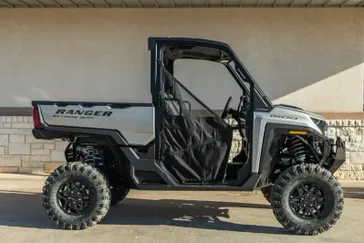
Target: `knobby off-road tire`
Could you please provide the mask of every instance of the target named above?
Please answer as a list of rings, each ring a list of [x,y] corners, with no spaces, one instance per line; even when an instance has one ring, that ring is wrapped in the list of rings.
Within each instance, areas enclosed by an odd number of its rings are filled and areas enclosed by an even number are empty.
[[[344,203],[343,192],[339,183],[332,173],[318,165],[310,164],[300,164],[292,167],[283,172],[275,182],[271,198],[273,211],[278,221],[286,228],[296,234],[305,235],[316,235],[328,230],[338,221],[342,212]],[[320,207],[315,211],[316,207]],[[308,191],[312,193],[310,195]]]
[[[265,199],[270,203],[271,203],[271,196],[273,188],[273,186],[271,185],[266,187],[261,188],[261,191]]]
[[[128,194],[130,190],[131,189],[120,187],[113,187],[111,191],[111,204],[112,206],[116,205],[124,199]]]
[[[111,197],[108,183],[103,174],[97,169],[90,165],[79,162],[72,162],[61,166],[54,171],[47,179],[43,188],[43,196],[42,194],[43,205],[48,216],[61,228],[73,230],[84,229],[93,226],[102,220],[109,210]]]

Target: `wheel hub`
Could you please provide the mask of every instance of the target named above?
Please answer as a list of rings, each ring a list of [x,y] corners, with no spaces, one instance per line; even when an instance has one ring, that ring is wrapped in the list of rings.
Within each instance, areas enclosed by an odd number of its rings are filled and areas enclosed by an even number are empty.
[[[302,218],[309,219],[317,218],[322,212],[325,205],[325,196],[323,192],[317,185],[310,183],[302,183],[294,188],[291,193],[289,202],[292,210],[295,214]]]
[[[90,203],[90,190],[89,186],[85,183],[80,181],[68,181],[61,186],[58,192],[57,196],[59,205],[61,206],[62,210],[69,214],[76,215],[81,215],[86,210]]]

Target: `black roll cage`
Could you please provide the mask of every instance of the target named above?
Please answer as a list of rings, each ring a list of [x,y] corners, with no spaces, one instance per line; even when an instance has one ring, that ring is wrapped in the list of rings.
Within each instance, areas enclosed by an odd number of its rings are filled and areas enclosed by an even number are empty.
[[[181,47],[181,51],[189,48],[200,47],[205,47],[214,49],[209,57],[208,53],[197,53],[189,52],[185,55],[181,54],[179,58],[194,59],[213,61],[221,63],[226,67],[237,83],[248,96],[249,94],[249,110],[245,119],[246,121],[246,133],[249,143],[253,143],[253,131],[254,111],[262,111],[268,112],[273,108],[273,104],[260,88],[238,57],[234,52],[229,45],[221,42],[204,39],[194,38],[185,38],[175,37],[171,38],[157,37],[150,37],[148,40],[148,49],[150,52],[151,65],[150,70],[151,75],[150,80],[150,90],[152,97],[152,101],[156,111],[155,116],[155,158],[157,162],[161,159],[160,148],[160,139],[158,135],[163,128],[162,126],[163,116],[161,110],[163,109],[163,105],[161,75],[161,67],[164,67],[164,52],[166,47],[173,46],[177,52],[179,51],[178,47]],[[168,62],[165,68],[173,75],[173,62],[177,59],[173,59],[170,64]],[[252,157],[248,156],[247,164],[251,168],[252,161]],[[253,146],[249,146],[249,154],[253,154]],[[249,83],[249,92],[243,82]],[[235,63],[235,68],[228,64],[231,62]],[[215,54],[222,54],[220,56]]]
[[[148,40],[148,48],[151,53],[151,78],[150,89],[153,99],[153,104],[158,98],[161,87],[159,76],[159,66],[163,64],[163,52],[165,47],[173,45],[173,46],[190,47],[206,47],[221,51],[227,54],[230,60],[226,63],[221,63],[227,68],[238,84],[245,91],[247,91],[243,81],[250,83],[250,91],[247,93],[254,94],[251,98],[251,104],[257,103],[254,107],[254,109],[265,111],[264,110],[268,111],[272,109],[273,104],[260,88],[241,61],[228,44],[221,42],[211,40],[195,38],[188,38],[176,37],[172,38],[154,37],[150,37]],[[204,57],[199,56],[197,59],[212,61],[221,61],[216,59],[212,56],[202,56]],[[236,65],[235,70],[229,65],[228,65],[231,61]],[[193,60],[193,57],[189,58]]]

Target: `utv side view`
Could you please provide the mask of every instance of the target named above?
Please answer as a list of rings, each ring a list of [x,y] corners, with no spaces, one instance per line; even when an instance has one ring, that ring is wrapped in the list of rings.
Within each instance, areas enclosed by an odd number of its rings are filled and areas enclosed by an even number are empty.
[[[105,217],[111,205],[116,204],[126,197],[130,189],[149,190],[233,190],[249,191],[260,189],[271,204],[275,216],[284,227],[297,234],[314,235],[326,231],[337,222],[343,209],[343,192],[339,183],[333,174],[345,161],[345,143],[338,137],[334,140],[327,137],[327,124],[321,116],[287,105],[274,105],[259,87],[232,49],[227,44],[209,40],[190,38],[148,38],[148,47],[150,54],[150,82],[152,103],[65,102],[61,101],[33,101],[34,137],[38,139],[62,139],[70,142],[65,152],[67,163],[56,169],[45,182],[42,198],[46,213],[56,224],[65,229],[82,229],[95,225]],[[174,76],[174,62],[179,59],[193,59],[217,62],[225,67],[241,89],[241,95],[237,110],[230,108],[231,97],[228,98],[222,114],[218,115]],[[228,162],[234,131],[238,131],[243,141],[242,149],[232,162]],[[237,125],[231,125],[225,119],[234,119]]]

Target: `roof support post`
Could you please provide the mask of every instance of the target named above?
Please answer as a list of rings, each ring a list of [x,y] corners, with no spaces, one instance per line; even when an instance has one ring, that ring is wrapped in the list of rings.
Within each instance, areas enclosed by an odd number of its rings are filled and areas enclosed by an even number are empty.
[[[12,4],[6,0],[0,0],[3,2],[7,5],[11,7],[11,8],[15,8],[15,5]]]

